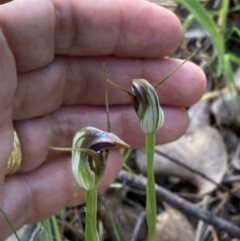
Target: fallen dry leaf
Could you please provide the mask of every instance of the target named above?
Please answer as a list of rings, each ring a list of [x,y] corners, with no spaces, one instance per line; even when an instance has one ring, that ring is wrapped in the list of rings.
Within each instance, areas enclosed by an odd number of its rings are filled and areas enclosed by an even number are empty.
[[[239,114],[240,110],[240,103],[238,99],[238,93],[236,92],[230,93],[228,92],[219,97],[214,100],[211,106],[211,111],[214,115],[216,119],[219,123],[230,124],[234,123],[236,120]]]
[[[163,212],[157,216],[156,233],[156,241],[194,241],[194,236],[195,236],[193,227],[192,226],[183,214],[175,209],[169,206],[168,205],[166,211]]]
[[[186,133],[189,134],[193,132],[198,128],[202,126],[205,126],[210,124],[210,113],[209,102],[205,100],[206,101],[201,101],[192,106],[189,110],[188,113],[191,120],[187,131]]]

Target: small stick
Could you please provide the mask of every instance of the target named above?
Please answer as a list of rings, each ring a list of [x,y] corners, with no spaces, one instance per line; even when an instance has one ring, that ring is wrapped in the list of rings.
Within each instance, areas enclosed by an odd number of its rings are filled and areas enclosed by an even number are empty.
[[[217,229],[226,231],[230,235],[234,237],[240,238],[240,228],[234,224],[227,221],[222,218],[215,215],[209,211],[204,210],[185,200],[172,193],[166,189],[158,185],[155,185],[155,189],[157,197],[162,199],[169,203],[170,205],[186,214],[191,215],[203,220],[207,223],[211,224]],[[147,180],[143,177],[139,177],[130,173],[124,172],[126,171],[121,171],[118,176],[117,179],[118,182],[125,183],[134,188],[144,190],[146,189],[146,184]]]
[[[220,241],[218,237],[217,233],[214,227],[212,226],[210,226],[210,230],[212,234],[213,240],[214,241]]]
[[[132,235],[131,241],[137,241],[139,237],[138,238],[141,229],[143,228],[143,225],[146,221],[146,212],[144,211],[142,212],[141,212],[136,224]]]
[[[195,234],[195,240],[193,241],[201,241],[202,234],[204,229],[205,229],[205,222],[203,220],[199,220],[197,226]],[[205,210],[206,210],[207,203],[209,199],[209,195],[208,195],[204,197],[202,201],[203,201],[204,205],[202,208]]]
[[[236,182],[240,182],[240,175],[230,175],[232,176],[228,176],[223,179],[223,183],[226,184],[230,184]]]
[[[77,236],[78,236],[78,238],[82,240],[83,238],[84,240],[84,232],[79,228],[74,227],[72,224],[66,221],[58,219],[58,221],[57,219],[58,223],[70,230]]]

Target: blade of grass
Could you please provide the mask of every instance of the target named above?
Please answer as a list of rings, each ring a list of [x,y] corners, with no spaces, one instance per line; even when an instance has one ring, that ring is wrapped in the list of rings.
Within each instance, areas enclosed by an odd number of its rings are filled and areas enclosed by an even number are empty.
[[[132,173],[132,170],[131,169],[126,163],[128,159],[132,152],[132,149],[130,148],[128,149],[121,149],[120,151],[123,158],[123,169],[125,169],[127,171]]]
[[[17,233],[10,220],[3,210],[0,208],[0,211],[3,215],[8,224],[12,231],[18,241],[21,241]]]
[[[62,241],[62,239],[61,232],[60,232],[56,217],[54,214],[51,218],[52,226],[53,224],[53,229],[55,236],[54,236],[56,239],[56,241]]]
[[[218,30],[211,16],[199,2],[195,0],[177,0],[180,4],[184,6],[199,22],[209,33],[211,37],[219,57],[220,63],[222,66],[224,62],[223,60],[224,50],[223,40],[221,35],[220,35]]]
[[[229,12],[229,8],[230,2],[229,0],[226,0],[222,1],[222,3],[220,13],[218,20],[218,24],[223,34],[224,32],[225,34],[226,29],[227,17]]]
[[[51,224],[49,219],[45,219],[47,220],[42,221],[42,226],[43,226],[45,231],[46,231],[48,235],[49,241],[53,241],[53,235],[51,227]]]
[[[230,59],[228,54],[225,54],[224,57],[224,65],[226,68],[225,67],[226,71],[226,74],[228,77],[227,81],[231,83],[232,83],[233,86],[235,86],[235,81],[233,69],[231,64]]]
[[[124,169],[129,172],[132,173],[133,173],[132,169],[125,163],[123,163],[123,169]]]
[[[239,99],[238,95],[236,91],[235,78],[234,73],[231,62],[231,58],[238,62],[240,62],[240,59],[237,57],[233,55],[229,54],[225,54],[224,59],[227,72],[227,76],[230,78],[229,81],[235,84],[233,85],[234,89],[231,92],[232,99],[233,105],[233,112],[235,117],[236,115],[236,119],[235,121],[238,126],[240,123],[240,118],[238,112],[237,105],[237,101],[238,103]]]
[[[191,14],[189,14],[185,20],[183,22],[182,27],[184,32],[189,28],[192,23],[194,19],[194,16]]]
[[[123,162],[125,163],[128,159],[132,152],[132,149],[128,148],[130,149],[122,149],[124,150],[122,154],[123,156]]]
[[[101,203],[104,207],[106,212],[107,212],[108,219],[109,219],[113,229],[115,237],[117,241],[121,241],[117,227],[112,214],[105,202],[101,197],[100,199],[99,199]]]
[[[232,28],[228,33],[226,33],[224,41],[226,43],[230,40],[234,40],[235,42],[240,43],[240,29],[239,29],[236,27]],[[237,36],[234,36],[235,33]]]
[[[210,35],[218,57],[219,67],[218,69],[223,73],[227,82],[228,87],[230,91],[232,102],[232,109],[233,113],[236,112],[237,108],[236,98],[234,98],[235,84],[234,78],[232,74],[232,68],[228,58],[225,55],[224,43],[224,39],[222,35],[220,34],[218,29],[211,16],[203,6],[196,0],[177,0],[177,3],[178,2],[184,6],[191,14],[193,14],[200,24],[208,31]],[[224,6],[224,15],[227,7],[228,6]],[[236,114],[237,120],[238,118]],[[226,1],[221,1],[224,2]]]
[[[225,57],[226,57],[231,61],[239,65],[240,65],[240,57],[234,54],[230,53],[226,54]]]

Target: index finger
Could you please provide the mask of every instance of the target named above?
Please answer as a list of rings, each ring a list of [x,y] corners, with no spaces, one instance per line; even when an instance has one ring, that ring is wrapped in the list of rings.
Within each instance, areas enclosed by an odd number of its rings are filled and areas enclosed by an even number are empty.
[[[174,14],[167,10],[154,4],[141,0],[120,0],[112,2],[111,0],[98,1],[90,0],[86,1],[80,0],[64,1],[66,0],[41,0],[36,4],[36,0],[19,0],[1,6],[0,26],[15,57],[18,71],[23,71],[35,69],[44,66],[53,60],[55,54],[59,55],[78,56],[99,56],[110,55],[123,57],[140,57],[155,58],[162,57],[171,53],[178,47],[182,37],[182,32],[180,22]]]

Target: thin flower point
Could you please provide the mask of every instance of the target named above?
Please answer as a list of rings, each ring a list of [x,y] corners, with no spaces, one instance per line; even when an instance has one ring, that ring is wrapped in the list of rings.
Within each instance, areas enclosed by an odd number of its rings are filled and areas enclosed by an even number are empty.
[[[132,103],[135,109],[140,121],[140,125],[142,130],[147,134],[153,133],[157,131],[163,124],[164,120],[164,114],[160,106],[158,96],[155,89],[147,80],[143,79],[134,79],[133,82],[133,90],[135,97]]]
[[[82,187],[87,190],[91,190],[97,187],[101,181],[106,167],[107,162],[108,150],[115,147],[123,147],[127,148],[130,146],[115,135],[111,133],[105,132],[93,127],[87,127],[78,131],[75,135],[73,141],[72,162],[72,169],[74,177],[77,183]]]

